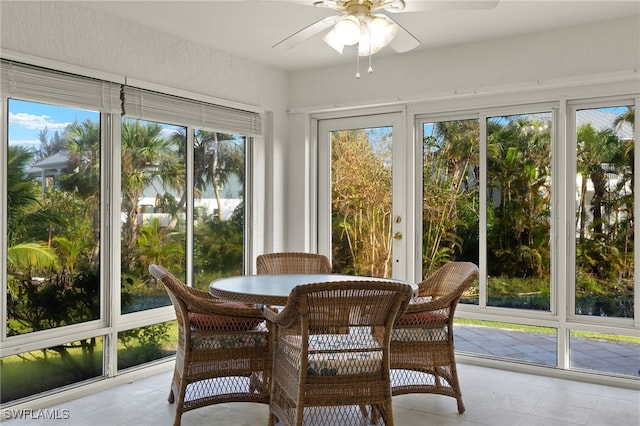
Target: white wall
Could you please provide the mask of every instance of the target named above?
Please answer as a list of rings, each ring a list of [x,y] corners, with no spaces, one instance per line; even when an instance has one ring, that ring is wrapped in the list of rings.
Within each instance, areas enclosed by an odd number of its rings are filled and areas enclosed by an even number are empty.
[[[294,111],[380,104],[395,102],[409,102],[459,94],[487,91],[505,86],[514,87],[565,79],[579,79],[584,76],[637,71],[640,67],[640,18],[636,17],[567,28],[560,30],[423,51],[410,52],[391,58],[373,56],[373,73],[366,74],[366,65],[361,65],[361,79],[354,79],[354,65],[309,70],[291,73],[289,85],[289,108]]]
[[[182,91],[186,91],[259,108],[269,112],[267,127],[273,131],[257,149],[256,168],[261,174],[257,179],[260,193],[272,193],[282,198],[282,179],[267,177],[270,170],[282,170],[284,157],[272,155],[271,145],[280,146],[286,143],[288,128],[286,105],[288,80],[285,72],[187,41],[151,28],[138,26],[120,18],[104,15],[74,2],[61,2],[1,1],[0,6],[0,47],[5,50],[117,75]],[[269,210],[259,209],[263,216],[254,220],[265,231],[267,250],[273,245],[281,246],[283,217],[274,217],[273,209],[282,213],[282,208],[269,200],[265,204]]]

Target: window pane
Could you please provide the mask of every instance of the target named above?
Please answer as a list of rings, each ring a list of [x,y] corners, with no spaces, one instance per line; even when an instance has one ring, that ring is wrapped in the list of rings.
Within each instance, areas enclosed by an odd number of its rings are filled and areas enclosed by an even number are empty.
[[[577,137],[576,216],[576,291],[575,296],[576,314],[633,318],[634,241],[633,224],[634,203],[633,182],[634,171],[633,166],[634,141],[633,130],[634,110],[631,105],[612,108],[588,109],[576,111]]]
[[[377,277],[392,277],[391,233],[392,227],[392,127],[376,128],[345,130],[331,132],[332,229],[332,256],[333,266],[336,273]]]
[[[103,363],[103,338],[99,336],[52,347],[5,357],[0,360],[1,374],[0,375],[1,403],[5,403],[36,394],[101,376]]]
[[[175,320],[170,322],[160,323],[121,332],[118,333],[118,370],[121,370],[170,356],[175,354],[177,343],[177,324]]]
[[[487,119],[487,237],[488,305],[493,306],[550,311],[550,227],[551,205],[551,125],[552,113],[543,113],[492,117]]]
[[[100,116],[97,112],[9,99],[8,155],[6,164],[8,179],[7,243],[8,253],[7,260],[8,284],[7,305],[8,335],[15,335],[93,320],[100,317],[100,165]]]
[[[423,124],[423,162],[422,255],[422,277],[430,276],[445,263],[452,261],[467,261],[479,265],[479,125],[477,119],[435,122]],[[478,288],[477,280],[461,299],[462,303],[478,304]]]
[[[201,130],[196,130],[194,134],[194,287],[207,291],[210,282],[224,276],[243,274],[244,236],[245,156],[246,138],[232,135]]]
[[[587,332],[570,331],[570,364],[573,369],[593,370],[631,376],[637,378],[640,370],[640,338],[636,337],[621,336]]]
[[[484,355],[492,357],[521,361],[550,366],[557,366],[557,328],[543,327],[497,322],[466,319],[456,319],[454,337],[456,351]]]
[[[121,237],[122,313],[126,313],[170,305],[170,301],[162,284],[151,278],[148,272],[149,264],[161,264],[175,275],[184,279],[185,263],[185,220],[186,188],[185,179],[186,169],[185,160],[186,132],[185,128],[159,123],[128,119],[123,119],[122,124],[121,205]]]

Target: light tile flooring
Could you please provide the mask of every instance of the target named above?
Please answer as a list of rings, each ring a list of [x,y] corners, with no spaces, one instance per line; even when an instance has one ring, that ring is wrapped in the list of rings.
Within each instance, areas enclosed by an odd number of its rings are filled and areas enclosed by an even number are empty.
[[[395,425],[400,426],[430,425],[445,426],[502,425],[509,426],[526,425],[535,426],[554,425],[625,426],[640,425],[640,390],[625,389],[525,374],[457,363],[466,409],[464,414],[457,414],[455,399],[436,395],[406,395],[394,397],[393,402]],[[48,414],[55,413],[68,418],[55,420],[31,419],[18,419],[2,422],[3,426],[14,426],[54,424],[68,426],[125,426],[170,426],[173,419],[173,406],[166,402],[171,375],[166,372],[48,408]],[[267,424],[267,406],[262,404],[232,403],[198,409],[183,415],[183,425],[223,425],[235,426]]]

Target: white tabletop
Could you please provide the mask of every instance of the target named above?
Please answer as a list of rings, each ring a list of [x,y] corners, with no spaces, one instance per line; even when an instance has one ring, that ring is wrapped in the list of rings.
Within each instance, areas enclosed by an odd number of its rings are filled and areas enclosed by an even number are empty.
[[[298,285],[325,282],[354,281],[386,281],[399,282],[410,285],[417,291],[417,285],[409,282],[390,278],[380,278],[334,274],[293,274],[271,275],[265,274],[263,275],[250,275],[221,278],[210,283],[210,293],[214,296],[222,299],[257,304],[280,306],[285,305],[292,289]]]

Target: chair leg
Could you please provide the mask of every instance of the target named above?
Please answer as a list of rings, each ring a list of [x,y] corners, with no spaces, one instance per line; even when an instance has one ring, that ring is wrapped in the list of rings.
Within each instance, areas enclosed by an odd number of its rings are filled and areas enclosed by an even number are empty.
[[[174,418],[173,426],[181,426],[181,417],[182,413],[178,413],[176,410],[176,414]]]
[[[391,401],[388,401],[381,405],[378,405],[379,416],[383,419],[385,425],[388,426],[394,426],[394,423],[392,411],[392,405]],[[377,420],[376,418],[376,422],[377,424]]]
[[[464,413],[465,407],[462,398],[460,385],[458,379],[455,362],[452,366],[451,376],[452,374],[452,382],[451,384],[454,390],[456,401],[457,399],[457,407],[460,414]]]
[[[175,396],[173,390],[174,389],[171,389],[169,395],[167,399],[169,403],[173,404],[175,401]]]

